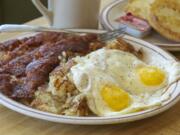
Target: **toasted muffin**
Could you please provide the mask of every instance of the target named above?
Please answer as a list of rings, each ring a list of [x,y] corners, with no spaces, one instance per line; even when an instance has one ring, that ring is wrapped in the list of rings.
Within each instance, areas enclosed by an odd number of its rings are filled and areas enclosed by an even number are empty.
[[[139,17],[139,18],[147,20],[147,19],[149,12],[150,4],[155,0],[129,0],[127,6],[125,10],[126,12],[130,12],[135,16]]]
[[[165,37],[174,41],[180,42],[180,0],[157,0],[151,4],[150,10],[148,18],[148,20],[151,26],[158,32]]]

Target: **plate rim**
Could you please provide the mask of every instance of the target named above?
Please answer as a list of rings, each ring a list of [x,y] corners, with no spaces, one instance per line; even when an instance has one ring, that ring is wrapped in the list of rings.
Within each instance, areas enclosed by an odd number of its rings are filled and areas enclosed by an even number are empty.
[[[171,107],[180,100],[180,91],[177,92],[179,93],[166,104],[161,107],[156,108],[154,109],[148,110],[141,112],[131,114],[122,116],[98,117],[82,117],[68,116],[58,115],[46,112],[40,111],[24,105],[13,100],[0,93],[0,103],[10,109],[25,115],[30,116],[36,118],[45,120],[60,123],[72,124],[89,125],[100,125],[117,123],[121,123],[133,121],[142,119],[153,116],[162,112],[170,108]],[[152,50],[155,51],[160,54],[168,60],[177,61],[178,61],[175,57],[168,52],[152,44],[137,38],[131,36],[125,35],[123,38],[131,40],[140,44],[143,44],[143,46],[148,47]],[[174,90],[175,90],[179,87],[180,89],[180,81],[178,81],[174,83],[175,87]],[[103,32],[100,30],[96,30],[94,31]]]
[[[110,22],[109,17],[108,17],[110,12],[113,8],[119,4],[120,4],[125,1],[127,0],[115,0],[117,1],[113,1],[103,8],[100,14],[100,17],[99,17],[101,25],[107,30],[110,30],[111,31],[115,29],[111,23]],[[153,44],[155,44],[159,46],[160,47],[166,48],[167,50],[176,51],[176,50],[170,48],[173,47],[171,48],[176,47],[178,48],[177,52],[178,51],[180,50],[180,43],[175,43],[171,44],[165,43],[154,43],[156,42],[152,43]]]

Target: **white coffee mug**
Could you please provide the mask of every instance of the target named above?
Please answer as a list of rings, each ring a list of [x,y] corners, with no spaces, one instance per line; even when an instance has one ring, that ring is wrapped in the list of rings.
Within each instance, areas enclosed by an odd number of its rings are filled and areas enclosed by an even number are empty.
[[[97,29],[98,27],[98,18],[100,6],[100,0],[48,0],[48,9],[42,4],[40,0],[32,0],[32,1],[37,8],[48,20],[51,26],[58,28],[80,28]]]

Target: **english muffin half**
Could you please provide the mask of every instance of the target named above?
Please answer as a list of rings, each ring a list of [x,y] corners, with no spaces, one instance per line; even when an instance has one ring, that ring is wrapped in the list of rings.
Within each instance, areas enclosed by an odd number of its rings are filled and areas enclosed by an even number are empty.
[[[156,0],[151,4],[150,11],[148,17],[148,21],[153,28],[162,35],[167,38],[175,41],[180,42],[180,0]]]

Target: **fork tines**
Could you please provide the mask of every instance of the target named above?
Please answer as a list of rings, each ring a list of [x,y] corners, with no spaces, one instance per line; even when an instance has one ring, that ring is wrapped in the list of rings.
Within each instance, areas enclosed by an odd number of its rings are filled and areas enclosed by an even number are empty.
[[[101,41],[106,41],[114,39],[123,35],[125,32],[126,27],[121,28],[116,30],[111,31],[101,34],[99,34],[99,37]]]

